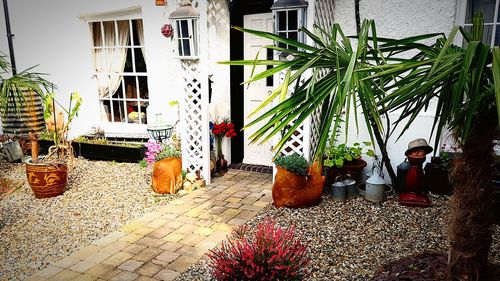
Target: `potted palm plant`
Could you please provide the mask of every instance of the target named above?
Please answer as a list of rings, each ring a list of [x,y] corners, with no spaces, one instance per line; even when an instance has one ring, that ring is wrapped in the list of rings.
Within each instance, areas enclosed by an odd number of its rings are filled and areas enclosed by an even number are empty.
[[[43,114],[43,107],[44,93],[50,89],[54,89],[54,85],[43,78],[44,74],[32,71],[36,66],[31,67],[18,73],[11,66],[7,61],[7,57],[2,53],[0,56],[0,112],[2,119],[2,127],[4,134],[8,134],[20,137],[26,137],[29,132],[37,134],[44,130],[45,126]]]
[[[272,69],[256,74],[246,82],[250,83],[282,71],[288,72],[289,78],[272,93],[257,110],[264,108],[284,90],[307,71],[312,70],[312,76],[303,83],[296,83],[294,94],[258,117],[248,127],[267,118],[271,120],[252,137],[254,141],[268,139],[284,129],[284,137],[275,148],[279,152],[300,124],[317,109],[321,108],[319,143],[315,152],[315,159],[323,156],[330,126],[339,126],[341,114],[352,104],[361,106],[367,127],[373,132],[383,155],[385,147],[381,146],[376,130],[384,129],[380,115],[395,110],[400,110],[401,115],[395,124],[404,126],[401,134],[405,133],[421,111],[428,109],[431,101],[437,100],[433,133],[440,135],[445,128],[453,132],[463,151],[462,157],[455,161],[451,177],[454,188],[452,203],[448,273],[449,280],[487,280],[488,253],[491,243],[491,220],[492,193],[490,183],[493,159],[492,140],[498,129],[500,113],[500,47],[490,47],[482,42],[484,26],[482,16],[478,14],[474,17],[471,33],[461,27],[454,27],[448,39],[443,33],[421,35],[401,39],[377,38],[374,21],[364,20],[354,46],[337,23],[328,32],[316,26],[316,34],[304,28],[300,29],[315,42],[313,46],[265,32],[239,28],[237,29],[281,43],[265,47],[290,53],[292,59],[284,61],[236,61],[223,63],[238,65],[275,65]],[[466,42],[463,47],[452,44],[459,31]],[[293,120],[293,126],[282,120]],[[433,45],[426,43],[431,39],[436,41]],[[393,168],[385,161],[386,169]],[[284,45],[289,48],[277,47]]]
[[[31,148],[32,157],[25,161],[26,174],[28,182],[36,198],[45,198],[54,197],[60,195],[65,192],[68,177],[68,173],[73,167],[73,149],[67,138],[69,126],[79,110],[82,100],[78,93],[74,92],[70,98],[70,105],[68,110],[63,108],[66,112],[68,117],[65,122],[57,117],[60,111],[56,110],[56,104],[53,93],[45,96],[45,116],[48,124],[47,128],[53,135],[54,145],[48,149],[48,154],[41,157],[38,156],[38,135],[29,132],[32,143],[32,150]]]

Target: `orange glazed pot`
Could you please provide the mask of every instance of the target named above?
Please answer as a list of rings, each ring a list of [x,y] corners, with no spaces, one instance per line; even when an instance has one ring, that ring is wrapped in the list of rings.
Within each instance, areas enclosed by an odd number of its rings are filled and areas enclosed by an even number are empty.
[[[31,159],[26,161],[26,173],[29,184],[36,198],[48,198],[60,195],[65,192],[68,174],[66,164],[33,163]]]
[[[280,207],[299,208],[312,206],[318,204],[321,199],[325,177],[321,175],[322,168],[316,161],[309,169],[307,177],[298,175],[283,168],[277,166],[277,171],[272,189],[273,203],[276,207]]]
[[[175,157],[169,157],[155,162],[153,169],[152,184],[152,188],[156,193],[165,194],[175,194],[178,190],[182,188],[182,159]]]

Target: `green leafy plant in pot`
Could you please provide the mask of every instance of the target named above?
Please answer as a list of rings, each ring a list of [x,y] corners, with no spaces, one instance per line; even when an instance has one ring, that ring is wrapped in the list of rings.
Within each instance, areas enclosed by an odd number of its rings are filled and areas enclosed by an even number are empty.
[[[343,144],[329,146],[325,153],[323,164],[326,168],[327,180],[327,184],[332,184],[337,176],[344,176],[348,174],[357,182],[360,182],[363,169],[367,166],[367,162],[362,158],[363,154],[374,158],[375,154],[374,151],[368,146],[371,146],[371,142],[364,142],[360,143],[354,143],[350,146]]]
[[[36,66],[31,67],[18,73],[12,67],[7,61],[7,57],[2,52],[0,55],[0,111],[2,118],[2,129],[4,134],[13,135],[19,137],[27,137],[30,132],[37,134],[41,132],[45,129],[43,113],[43,102],[45,98],[45,92],[55,88],[53,84],[42,77],[45,74],[32,71]]]
[[[47,198],[60,195],[65,192],[68,176],[68,172],[72,170],[74,157],[72,147],[67,137],[69,126],[79,110],[82,100],[79,94],[75,92],[70,95],[70,105],[68,111],[59,105],[67,114],[67,119],[64,123],[62,119],[64,115],[61,111],[56,110],[55,94],[47,94],[45,97],[45,111],[44,115],[47,122],[47,129],[52,135],[54,145],[49,148],[48,154],[42,157],[38,157],[38,135],[30,133],[32,148],[31,147],[32,158],[25,160],[27,180],[36,198]]]

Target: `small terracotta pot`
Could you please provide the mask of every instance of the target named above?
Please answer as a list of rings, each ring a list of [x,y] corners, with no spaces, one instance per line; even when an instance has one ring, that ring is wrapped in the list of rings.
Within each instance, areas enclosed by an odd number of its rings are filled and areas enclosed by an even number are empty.
[[[32,163],[30,159],[26,161],[26,173],[29,184],[36,198],[48,198],[60,195],[65,192],[68,174],[67,169],[67,165],[65,164]]]
[[[152,184],[152,188],[156,193],[165,194],[175,194],[178,190],[182,188],[182,159],[174,157],[169,157],[155,162],[153,169]]]

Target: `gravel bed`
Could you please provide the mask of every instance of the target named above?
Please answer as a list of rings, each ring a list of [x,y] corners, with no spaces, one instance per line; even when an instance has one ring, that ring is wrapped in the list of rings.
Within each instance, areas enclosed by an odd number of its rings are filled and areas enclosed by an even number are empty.
[[[21,280],[57,260],[120,228],[124,223],[168,203],[174,197],[156,195],[151,188],[151,172],[135,163],[120,163],[100,161],[91,161],[80,158],[75,161],[75,168],[70,175],[66,192],[60,196],[44,199],[36,199],[26,180],[24,164],[0,163],[0,177],[20,186],[15,191],[0,201],[0,280]]]
[[[275,219],[278,224],[285,227],[294,224],[297,232],[308,246],[309,255],[312,261],[310,265],[311,273],[309,280],[369,280],[380,266],[386,263],[409,255],[426,251],[446,253],[448,244],[446,232],[446,224],[449,212],[448,198],[444,196],[438,197],[433,195],[432,200],[434,205],[429,208],[420,208],[399,206],[394,198],[380,204],[373,204],[359,197],[343,203],[336,202],[329,196],[324,196],[322,201],[318,206],[301,209],[277,208],[270,206],[264,209],[253,219],[246,223],[251,229],[255,229],[257,224],[262,221],[268,216]],[[213,280],[210,275],[208,261],[206,257],[175,279],[178,280]],[[494,229],[494,239],[490,256],[490,261],[500,265],[500,226],[496,225]]]

